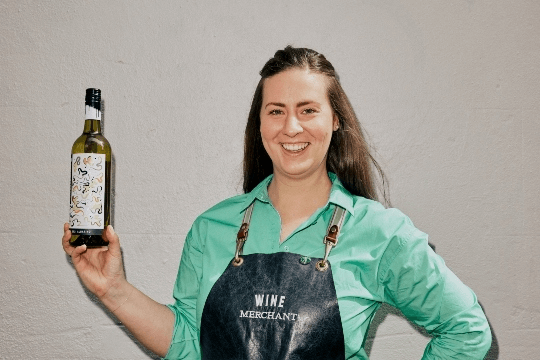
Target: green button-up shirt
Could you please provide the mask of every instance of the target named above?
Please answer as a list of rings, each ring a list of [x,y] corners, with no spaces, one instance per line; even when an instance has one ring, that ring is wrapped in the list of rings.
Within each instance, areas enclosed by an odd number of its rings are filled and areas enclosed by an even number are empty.
[[[266,178],[250,193],[236,196],[221,202],[197,218],[186,238],[174,292],[175,303],[168,306],[176,316],[172,341],[166,359],[200,359],[199,332],[203,308],[210,290],[234,256],[237,233],[242,222],[244,211],[255,201],[248,238],[244,246],[244,254],[286,252],[320,258],[324,256],[323,240],[335,205],[341,206],[348,211],[341,230],[338,244],[329,255],[344,334],[346,359],[369,359],[363,349],[369,325],[381,303],[385,302],[397,308],[410,320],[426,329],[433,337],[425,351],[423,359],[483,359],[491,343],[491,334],[487,321],[474,293],[451,272],[440,257],[428,246],[427,235],[415,228],[409,218],[396,209],[386,209],[377,202],[349,194],[334,173],[328,173],[333,184],[327,205],[319,209],[284,241],[280,243],[281,219],[268,197],[267,188],[273,176]]]

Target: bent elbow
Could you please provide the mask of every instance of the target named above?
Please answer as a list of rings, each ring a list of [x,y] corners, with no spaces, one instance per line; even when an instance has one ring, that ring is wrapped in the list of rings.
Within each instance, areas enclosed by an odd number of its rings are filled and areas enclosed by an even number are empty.
[[[492,344],[492,334],[491,329],[486,317],[485,322],[485,324],[484,331],[480,332],[478,342],[479,352],[483,355],[482,359],[484,358],[487,353],[490,349]]]

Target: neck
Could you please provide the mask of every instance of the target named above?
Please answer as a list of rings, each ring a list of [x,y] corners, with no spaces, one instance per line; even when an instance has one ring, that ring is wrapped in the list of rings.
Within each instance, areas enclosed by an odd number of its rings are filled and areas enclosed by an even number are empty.
[[[274,176],[268,188],[268,193],[272,203],[279,213],[293,211],[299,214],[307,213],[309,215],[313,213],[316,209],[325,205],[328,200],[332,184],[330,178],[325,170],[303,179],[293,179],[286,177],[274,172]]]

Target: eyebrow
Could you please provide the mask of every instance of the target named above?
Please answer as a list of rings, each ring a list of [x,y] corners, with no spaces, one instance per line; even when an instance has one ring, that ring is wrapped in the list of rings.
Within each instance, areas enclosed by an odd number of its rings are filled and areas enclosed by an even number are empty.
[[[313,101],[302,101],[296,105],[297,108],[300,107],[313,103],[319,106],[321,105],[317,102]],[[280,107],[285,107],[285,104],[276,102],[271,102],[267,104],[266,103],[265,108],[271,105],[277,106]]]
[[[269,102],[271,103],[266,104],[265,108],[271,105],[277,106],[280,107],[285,107],[285,104],[281,103],[273,102]]]

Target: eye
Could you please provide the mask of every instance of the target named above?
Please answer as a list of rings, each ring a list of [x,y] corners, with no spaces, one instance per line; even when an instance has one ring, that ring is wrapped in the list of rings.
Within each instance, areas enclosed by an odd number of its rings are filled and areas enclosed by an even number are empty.
[[[283,114],[283,111],[280,109],[274,109],[270,110],[268,114],[271,115],[279,115]]]
[[[314,114],[318,112],[316,109],[312,108],[307,108],[303,110],[302,113],[308,115]]]

